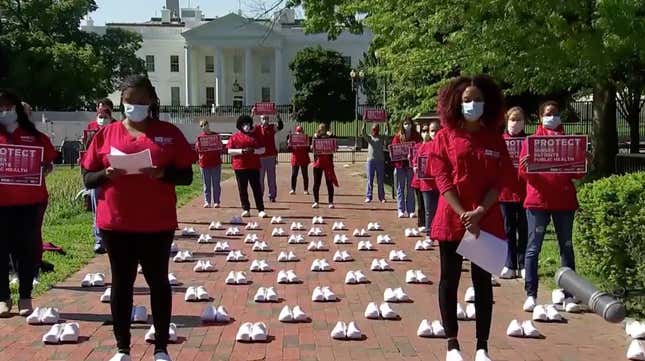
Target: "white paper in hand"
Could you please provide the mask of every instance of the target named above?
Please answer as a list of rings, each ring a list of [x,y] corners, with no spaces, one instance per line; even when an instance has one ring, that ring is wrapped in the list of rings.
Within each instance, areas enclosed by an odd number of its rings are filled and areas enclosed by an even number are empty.
[[[493,275],[499,276],[505,264],[507,256],[507,242],[487,232],[481,230],[478,238],[473,234],[467,231],[464,235],[458,248],[457,253],[470,260],[470,261]]]
[[[152,167],[151,154],[149,149],[146,149],[140,152],[131,154],[126,154],[116,148],[111,147],[111,153],[107,156],[112,168],[125,170],[129,174],[141,174],[140,169]]]

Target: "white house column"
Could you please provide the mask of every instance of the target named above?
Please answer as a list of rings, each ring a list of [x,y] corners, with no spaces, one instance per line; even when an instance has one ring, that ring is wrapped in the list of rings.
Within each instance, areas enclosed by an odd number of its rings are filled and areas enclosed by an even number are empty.
[[[224,56],[223,49],[217,48],[215,49],[216,69],[216,106],[221,106],[225,105],[226,100],[225,89],[225,84],[224,73],[225,75],[224,66]]]
[[[274,88],[274,102],[279,105],[286,104],[286,102],[283,98],[283,84],[284,80],[283,65],[283,51],[281,47],[275,47],[274,50],[274,67],[275,65],[274,73],[275,81]]]
[[[255,96],[254,87],[255,87],[253,79],[254,73],[253,75],[252,56],[252,48],[248,47],[250,48],[245,48],[245,84],[244,88],[245,94],[245,105],[252,105],[255,101]]]
[[[192,105],[192,80],[191,82],[192,58],[191,49],[190,45],[185,45],[185,63],[184,61],[185,68],[185,105],[188,106]]]

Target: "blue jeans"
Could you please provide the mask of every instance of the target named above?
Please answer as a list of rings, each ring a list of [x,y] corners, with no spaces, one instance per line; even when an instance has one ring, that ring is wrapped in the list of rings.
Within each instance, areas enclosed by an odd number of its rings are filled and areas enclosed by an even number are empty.
[[[525,290],[528,296],[537,297],[538,291],[538,262],[540,253],[546,230],[551,218],[553,219],[555,229],[557,237],[562,267],[568,267],[575,270],[575,262],[572,238],[572,231],[575,211],[553,211],[535,210],[527,209],[526,212],[528,228],[528,243],[526,251],[525,260],[526,273],[525,280]]]
[[[528,233],[527,226],[526,212],[520,202],[500,202],[500,206],[504,221],[505,230],[508,241],[508,247],[507,258],[505,266],[512,270],[522,270],[525,266],[525,257]]]
[[[409,214],[414,213],[415,209],[415,194],[411,184],[413,173],[412,168],[408,167],[394,168],[394,176],[396,180],[396,185],[397,207],[399,212],[406,212]]]
[[[212,203],[220,203],[221,189],[220,183],[221,175],[221,165],[207,168],[201,168],[202,177],[203,185],[203,189],[205,202],[210,204],[212,199]]]
[[[260,178],[261,186],[262,193],[264,194],[265,186],[265,177],[267,180],[269,190],[268,195],[269,199],[273,200],[277,197],[276,171],[277,157],[273,156],[261,158]]]
[[[436,189],[431,191],[423,191],[422,195],[424,203],[425,215],[425,225],[428,237],[430,234],[432,222],[436,212],[439,198],[439,193]]]
[[[369,159],[366,164],[367,181],[366,192],[366,198],[372,201],[373,191],[373,184],[374,176],[376,175],[377,184],[378,190],[378,198],[380,202],[385,199],[384,181],[385,169],[385,165],[383,160]]]
[[[101,232],[96,223],[97,219],[96,214],[97,216],[97,208],[98,196],[100,193],[100,188],[89,189],[90,195],[91,206],[93,214],[93,218],[92,233],[95,239],[95,248],[100,247],[104,248]]]

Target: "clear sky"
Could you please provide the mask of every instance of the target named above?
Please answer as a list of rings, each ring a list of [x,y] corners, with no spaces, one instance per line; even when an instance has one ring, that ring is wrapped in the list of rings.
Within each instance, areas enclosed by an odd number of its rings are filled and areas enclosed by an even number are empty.
[[[149,20],[151,17],[160,16],[160,11],[165,4],[165,0],[96,0],[99,9],[91,15],[95,22],[95,25],[103,25],[107,22],[141,22]],[[180,7],[188,7],[189,3],[191,7],[199,6],[206,17],[211,17],[222,16],[232,12],[237,12],[240,3],[244,14],[248,16],[258,16],[261,12],[262,5],[267,9],[280,0],[180,0]]]

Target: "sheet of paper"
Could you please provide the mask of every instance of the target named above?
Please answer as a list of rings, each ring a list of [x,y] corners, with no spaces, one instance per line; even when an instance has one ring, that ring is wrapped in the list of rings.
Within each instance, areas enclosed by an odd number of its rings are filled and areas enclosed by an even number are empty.
[[[126,154],[117,149],[112,147],[111,149],[111,153],[108,157],[110,164],[113,168],[126,170],[127,174],[141,174],[140,169],[152,167],[151,154],[149,149],[136,153],[130,154]]]
[[[493,275],[499,276],[505,264],[507,256],[507,242],[489,233],[482,230],[478,238],[475,238],[475,235],[467,231],[457,249],[457,253],[468,259],[472,262]]]

